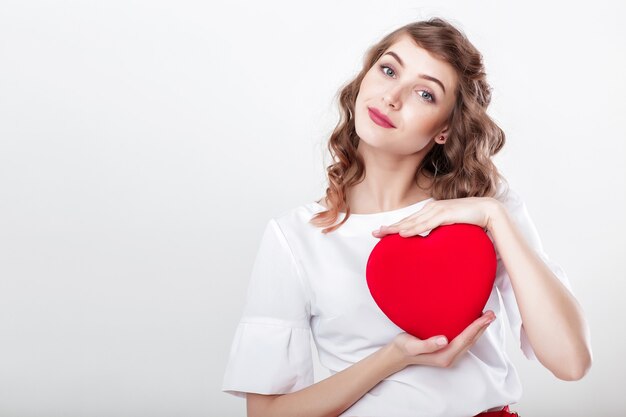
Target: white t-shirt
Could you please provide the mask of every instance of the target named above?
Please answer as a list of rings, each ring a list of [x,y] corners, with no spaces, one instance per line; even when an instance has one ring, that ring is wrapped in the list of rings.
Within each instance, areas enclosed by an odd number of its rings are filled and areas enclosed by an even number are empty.
[[[234,336],[221,391],[244,398],[247,392],[266,394],[283,394],[298,391],[314,383],[314,376],[310,338],[312,334],[319,353],[319,362],[334,374],[358,362],[390,342],[401,330],[381,311],[370,294],[365,277],[366,264],[370,253],[379,240],[370,233],[380,226],[394,223],[419,210],[429,199],[395,210],[371,214],[351,214],[346,223],[327,235],[308,222],[315,213],[326,210],[320,203],[311,202],[286,211],[268,221],[253,266],[244,310]],[[505,325],[509,326],[527,359],[537,359],[521,324],[521,318],[509,277],[496,248],[497,262],[496,281],[484,310],[493,310],[497,317],[473,346],[452,367],[444,368],[421,365],[410,365],[384,379],[344,412],[340,416],[419,417],[469,417],[486,410],[518,402],[523,392],[517,371],[505,352]],[[567,275],[558,264],[550,260],[544,251],[537,231],[520,196],[500,183],[496,198],[503,202],[525,238],[566,287],[572,291]]]

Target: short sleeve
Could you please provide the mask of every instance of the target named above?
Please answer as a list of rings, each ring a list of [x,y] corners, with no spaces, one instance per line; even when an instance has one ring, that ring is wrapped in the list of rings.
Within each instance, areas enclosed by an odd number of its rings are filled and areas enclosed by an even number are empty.
[[[314,377],[310,336],[310,304],[308,295],[296,262],[286,239],[276,219],[271,219],[264,230],[260,245],[252,269],[243,313],[234,335],[222,384],[222,391],[245,399],[247,392],[266,394],[284,394],[297,391],[314,383]]]
[[[548,266],[564,286],[573,294],[572,288],[566,273],[560,265],[551,259],[544,251],[540,237],[532,219],[529,214],[526,205],[519,194],[507,186],[502,185],[496,198],[504,204],[510,216],[528,243]],[[499,254],[496,248],[497,264],[495,284],[502,299],[511,330],[525,357],[530,360],[538,360],[522,324],[522,319],[510,279]]]

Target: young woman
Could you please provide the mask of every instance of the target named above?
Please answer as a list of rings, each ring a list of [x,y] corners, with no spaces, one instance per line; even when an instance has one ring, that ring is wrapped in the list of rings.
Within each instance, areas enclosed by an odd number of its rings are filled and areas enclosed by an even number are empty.
[[[582,379],[592,362],[587,324],[564,271],[547,256],[523,201],[498,172],[491,159],[505,144],[505,135],[486,113],[491,96],[480,54],[460,31],[440,17],[409,24],[392,32],[367,51],[363,71],[340,91],[341,119],[328,144],[335,161],[327,170],[329,184],[324,198],[281,213],[268,221],[253,268],[244,312],[236,331],[221,391],[246,398],[249,417],[305,416],[456,417],[513,415],[508,406],[519,401],[522,389],[518,375],[505,350],[505,322],[501,317],[502,310],[526,358],[536,359],[562,381]],[[424,236],[436,226],[466,222],[484,227],[497,253],[496,279],[483,315],[453,340],[438,344],[439,337],[421,340],[399,329],[378,307],[368,290],[365,275],[366,260],[379,238],[389,233]],[[314,384],[309,333],[313,334],[321,362],[332,375]]]

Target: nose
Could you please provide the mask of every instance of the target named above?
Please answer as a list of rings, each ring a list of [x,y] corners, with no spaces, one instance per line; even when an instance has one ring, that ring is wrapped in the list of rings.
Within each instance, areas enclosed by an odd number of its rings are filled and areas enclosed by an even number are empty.
[[[383,101],[388,105],[396,109],[400,108],[401,88],[398,86],[390,88],[383,96]]]

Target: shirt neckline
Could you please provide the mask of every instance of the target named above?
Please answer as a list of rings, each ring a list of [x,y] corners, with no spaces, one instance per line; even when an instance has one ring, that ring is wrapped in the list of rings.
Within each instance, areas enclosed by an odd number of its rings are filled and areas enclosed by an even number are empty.
[[[363,218],[361,219],[374,218],[380,216],[390,215],[414,208],[434,199],[435,198],[431,197],[411,204],[407,206],[392,210],[385,211],[373,213],[351,213],[348,222],[352,218]],[[310,204],[322,209],[322,211],[327,210],[327,208],[319,203],[315,201]],[[339,215],[344,216],[347,214],[344,212],[339,212]]]

